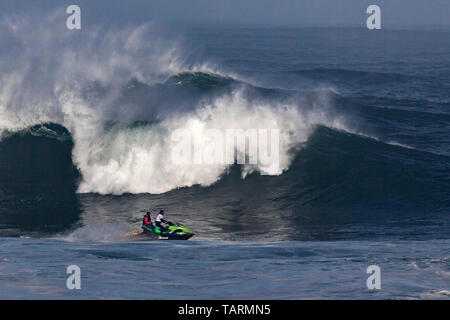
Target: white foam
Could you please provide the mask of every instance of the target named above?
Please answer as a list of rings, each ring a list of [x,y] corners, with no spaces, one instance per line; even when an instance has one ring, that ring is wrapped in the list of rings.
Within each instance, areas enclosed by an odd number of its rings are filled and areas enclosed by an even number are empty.
[[[288,168],[293,156],[292,149],[305,142],[311,131],[311,123],[297,108],[290,106],[276,106],[260,104],[252,104],[243,97],[240,90],[229,96],[219,98],[211,104],[204,105],[190,113],[171,117],[162,121],[156,125],[99,132],[84,139],[76,139],[75,157],[83,175],[83,180],[79,188],[79,192],[91,192],[120,194],[125,192],[138,193],[148,192],[153,193],[161,193],[179,187],[191,186],[197,184],[208,186],[215,182],[225,173],[228,166],[221,164],[214,165],[176,164],[171,160],[171,134],[173,130],[181,128],[189,130],[195,135],[200,135],[209,128],[221,129],[238,128],[246,130],[252,128],[271,128],[280,130],[280,170],[269,174],[280,174]],[[250,167],[244,169],[244,176],[251,170],[259,169]]]
[[[450,290],[434,290],[436,291],[432,291],[422,294],[421,296],[422,298],[433,299],[448,299],[450,296]]]

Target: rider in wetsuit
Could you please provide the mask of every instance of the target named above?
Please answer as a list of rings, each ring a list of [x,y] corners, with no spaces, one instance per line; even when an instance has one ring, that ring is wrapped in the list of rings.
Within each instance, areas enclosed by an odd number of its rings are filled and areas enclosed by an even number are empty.
[[[151,221],[151,214],[149,210],[145,215],[143,219],[142,226],[142,230],[143,228],[144,233],[149,232],[153,232],[153,225]]]

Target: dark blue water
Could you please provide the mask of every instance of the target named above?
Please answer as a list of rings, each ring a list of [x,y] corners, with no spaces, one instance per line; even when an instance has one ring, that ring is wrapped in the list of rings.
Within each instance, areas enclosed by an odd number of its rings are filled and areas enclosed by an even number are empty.
[[[197,27],[185,29],[177,38],[162,38],[156,30],[107,31],[103,37],[86,32],[79,37],[82,44],[71,43],[50,32],[44,43],[23,41],[21,34],[5,27],[0,36],[10,43],[10,50],[0,52],[0,138],[0,298],[206,298],[287,298],[449,298],[450,285],[449,245],[450,199],[450,41],[449,32],[381,30],[376,32],[353,28],[279,28]],[[205,127],[248,129],[269,123],[280,129],[287,148],[282,149],[283,172],[265,176],[239,165],[183,167],[171,165],[167,143],[171,130],[195,123]],[[187,242],[131,242],[120,234],[139,227],[143,208],[165,209],[170,220],[183,222],[197,234]],[[77,263],[82,271],[82,291],[72,291],[65,289],[66,266]],[[379,264],[382,272],[382,290],[371,291],[366,288],[366,267]]]

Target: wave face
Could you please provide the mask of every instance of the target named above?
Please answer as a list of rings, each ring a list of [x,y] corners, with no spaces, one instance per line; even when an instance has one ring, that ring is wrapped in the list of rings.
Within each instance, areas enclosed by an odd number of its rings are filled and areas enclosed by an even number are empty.
[[[221,238],[270,234],[281,239],[310,237],[316,231],[300,234],[303,226],[386,221],[436,219],[441,223],[450,210],[450,127],[448,90],[450,75],[441,68],[439,81],[435,81],[437,72],[432,65],[415,66],[423,52],[412,52],[410,67],[388,63],[393,57],[382,57],[366,48],[346,53],[353,67],[342,58],[354,40],[366,37],[358,30],[280,30],[284,37],[272,37],[259,30],[249,30],[256,43],[246,41],[246,36],[227,30],[210,29],[180,42],[170,39],[154,24],[116,30],[94,27],[80,34],[53,31],[60,19],[54,14],[36,28],[35,17],[18,17],[0,21],[0,37],[7,41],[9,49],[0,51],[0,223],[5,235],[34,231],[51,233],[82,225],[114,219],[131,224],[139,219],[140,208],[166,206]],[[200,136],[210,129],[268,129],[280,130],[279,166],[215,164],[175,164],[172,158],[172,133],[179,128]],[[431,41],[426,36],[420,36],[400,43],[400,50],[408,50],[408,44]],[[342,32],[349,34],[345,49],[331,40]],[[193,55],[189,47],[220,48]],[[365,66],[364,56],[372,57],[377,67]],[[335,47],[336,51],[324,50],[323,42]],[[236,154],[246,154],[245,147],[236,147]],[[294,55],[279,56],[283,47]],[[223,45],[231,41],[236,45],[233,50]],[[249,227],[256,219],[266,223]],[[194,148],[203,148],[202,142],[194,142]],[[315,42],[307,32],[313,33],[320,42]],[[442,34],[434,35],[438,43]]]
[[[53,125],[33,127],[26,131],[10,136],[0,143],[0,227],[4,235],[14,235],[29,232],[33,233],[39,231],[56,232],[63,228],[77,223],[81,213],[80,204],[75,194],[79,178],[79,174],[72,163],[71,152],[73,145],[68,132],[61,127]]]

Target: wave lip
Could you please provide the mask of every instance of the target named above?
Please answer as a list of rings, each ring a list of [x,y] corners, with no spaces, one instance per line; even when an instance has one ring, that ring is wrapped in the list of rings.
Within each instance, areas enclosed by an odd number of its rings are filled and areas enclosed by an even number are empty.
[[[205,91],[219,87],[224,87],[237,82],[236,80],[229,76],[206,72],[183,72],[172,76],[164,83],[168,85],[185,86],[191,86]]]

